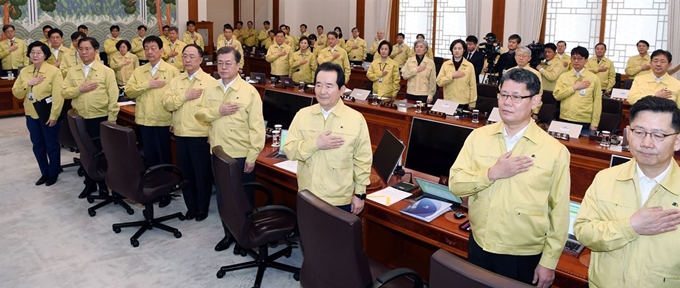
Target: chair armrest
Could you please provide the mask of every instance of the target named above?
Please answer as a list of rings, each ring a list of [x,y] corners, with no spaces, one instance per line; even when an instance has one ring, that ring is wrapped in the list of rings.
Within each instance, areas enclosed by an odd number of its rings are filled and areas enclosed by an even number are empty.
[[[248,215],[246,215],[250,218],[258,214],[269,211],[279,211],[288,213],[292,215],[297,218],[297,216],[296,212],[289,208],[285,206],[281,205],[267,205],[269,206],[264,206],[254,209],[252,213]]]
[[[387,272],[380,275],[374,280],[373,285],[374,288],[381,287],[391,281],[397,278],[401,277],[405,277],[410,280],[414,282],[414,288],[421,288],[425,287],[423,283],[422,278],[418,273],[413,270],[406,268],[398,268]]]
[[[250,186],[254,186],[255,190],[256,191],[260,191],[266,194],[267,198],[267,200],[264,206],[268,206],[273,204],[273,195],[271,191],[268,187],[260,183],[256,182],[246,182],[248,183],[243,183],[244,188]]]
[[[161,170],[170,171],[177,173],[178,176],[179,174],[180,179],[183,180],[183,175],[180,169],[176,166],[172,164],[160,164],[147,168],[149,169],[146,169],[143,175],[144,176],[148,175],[148,174],[157,170]]]

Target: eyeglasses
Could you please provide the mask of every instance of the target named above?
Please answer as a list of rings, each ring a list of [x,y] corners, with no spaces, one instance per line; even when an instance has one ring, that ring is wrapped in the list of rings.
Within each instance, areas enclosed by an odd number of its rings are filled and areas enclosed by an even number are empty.
[[[635,129],[631,128],[630,130],[632,131],[634,136],[638,139],[644,139],[648,134],[654,142],[658,143],[663,142],[666,138],[670,136],[679,134],[680,133],[663,134],[665,133],[657,132],[647,132],[643,130],[639,129]]]
[[[535,96],[533,95],[529,95],[525,96],[521,95],[515,95],[501,94],[497,97],[502,101],[506,101],[509,97],[514,103],[521,103],[523,99],[529,98]]]
[[[651,63],[656,64],[668,64],[669,62],[667,60],[655,59],[651,61]]]
[[[220,66],[224,66],[228,68],[232,67],[235,64],[231,62],[219,62],[218,60],[217,65]]]

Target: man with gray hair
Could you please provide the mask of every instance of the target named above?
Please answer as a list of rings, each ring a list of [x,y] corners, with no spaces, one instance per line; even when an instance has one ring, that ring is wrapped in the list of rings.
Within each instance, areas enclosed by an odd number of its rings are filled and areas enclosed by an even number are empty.
[[[515,61],[517,65],[506,70],[506,72],[519,68],[527,70],[531,72],[537,76],[539,80],[540,84],[538,95],[543,96],[543,86],[544,88],[542,77],[539,71],[529,66],[531,59],[531,50],[526,47],[519,47],[515,50],[514,57]],[[538,114],[542,105],[542,101],[539,101],[538,106],[533,110],[533,114]]]
[[[498,274],[540,287],[548,287],[553,283],[556,267],[566,241],[569,226],[570,154],[566,147],[542,130],[531,118],[531,112],[539,103],[540,78],[526,69],[513,69],[502,75],[498,103],[501,122],[475,129],[467,138],[461,151],[450,170],[449,187],[453,194],[460,197],[468,197],[469,218],[472,229],[469,241],[468,261]]]

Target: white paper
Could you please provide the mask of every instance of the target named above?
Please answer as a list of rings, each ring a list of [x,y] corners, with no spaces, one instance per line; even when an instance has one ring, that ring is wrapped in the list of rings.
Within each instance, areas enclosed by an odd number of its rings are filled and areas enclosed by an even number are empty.
[[[346,89],[348,88],[345,89],[343,94],[346,93],[350,93],[353,91],[350,89]]]
[[[294,174],[298,173],[297,172],[297,166],[298,162],[296,161],[287,160],[274,164],[274,166],[275,166],[285,170],[293,173]]]
[[[370,194],[368,194],[366,198],[377,203],[387,206],[389,206],[406,198],[412,195],[412,194],[397,189],[392,187],[388,187],[384,189]]]
[[[133,101],[126,101],[124,102],[118,102],[118,105],[121,106],[135,105],[135,102]]]

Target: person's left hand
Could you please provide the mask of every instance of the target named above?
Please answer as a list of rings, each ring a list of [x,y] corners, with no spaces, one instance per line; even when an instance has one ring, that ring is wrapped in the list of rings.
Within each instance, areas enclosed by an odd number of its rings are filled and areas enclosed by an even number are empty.
[[[48,120],[46,123],[47,126],[50,127],[54,127],[52,126],[56,125],[57,121],[55,120]]]
[[[537,287],[542,288],[547,288],[551,286],[554,280],[555,276],[555,271],[544,267],[539,264],[536,268],[534,274],[533,281],[531,282],[537,286]]]
[[[352,214],[357,215],[362,212],[364,205],[364,201],[353,195],[352,194],[351,207],[351,212]]]
[[[251,173],[254,169],[255,165],[255,163],[244,162],[244,168],[243,172],[247,173]]]

